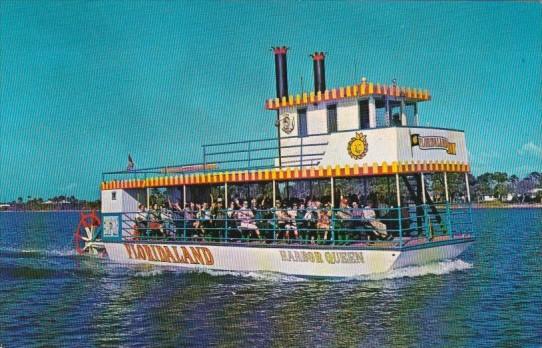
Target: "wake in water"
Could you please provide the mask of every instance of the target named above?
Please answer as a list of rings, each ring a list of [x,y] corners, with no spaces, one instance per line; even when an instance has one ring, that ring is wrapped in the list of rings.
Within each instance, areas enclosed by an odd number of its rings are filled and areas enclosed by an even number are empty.
[[[449,260],[431,263],[424,265],[401,268],[392,270],[388,272],[358,277],[352,279],[367,280],[380,280],[404,278],[412,278],[430,275],[443,275],[472,268],[473,265],[457,258],[456,260]]]
[[[375,281],[404,278],[411,278],[420,277],[428,275],[442,275],[469,269],[473,267],[473,265],[462,260],[457,259],[432,263],[424,265],[407,267],[393,270],[388,272],[348,278],[317,278],[318,281],[331,282],[370,281]],[[182,269],[174,267],[169,268],[149,266],[142,270],[139,267],[133,275],[137,277],[153,277],[162,275],[166,272],[177,273],[205,274],[215,277],[239,277],[252,279],[258,281],[294,283],[295,282],[304,282],[314,280],[315,278],[291,275],[269,272],[250,272],[224,271],[204,269]]]
[[[8,254],[26,256],[31,257],[42,256],[55,257],[59,257],[76,256],[77,254],[75,250],[71,248],[69,249],[59,249],[55,250],[45,249],[33,249],[6,247],[0,247],[0,254]]]

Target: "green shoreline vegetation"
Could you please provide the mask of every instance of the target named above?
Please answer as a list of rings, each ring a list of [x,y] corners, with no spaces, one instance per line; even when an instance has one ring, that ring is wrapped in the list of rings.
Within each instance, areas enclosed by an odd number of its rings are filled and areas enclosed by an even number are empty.
[[[91,201],[78,199],[74,196],[68,196],[60,195],[48,199],[44,199],[40,197],[27,196],[26,200],[19,196],[15,201],[0,203],[0,211],[77,211],[95,209],[100,209],[100,200]]]
[[[542,172],[532,172],[522,179],[514,175],[509,175],[503,172],[496,172],[492,173],[485,173],[476,177],[469,173],[469,182],[471,194],[471,200],[473,203],[473,208],[542,208]],[[45,200],[44,198],[27,196],[26,200],[20,197],[10,202],[0,203],[0,211],[60,211],[75,210],[100,209],[100,200],[91,201],[78,199],[72,195],[72,196],[59,195]],[[438,186],[444,186],[435,179],[433,182],[435,191],[441,191],[442,187],[438,190]]]

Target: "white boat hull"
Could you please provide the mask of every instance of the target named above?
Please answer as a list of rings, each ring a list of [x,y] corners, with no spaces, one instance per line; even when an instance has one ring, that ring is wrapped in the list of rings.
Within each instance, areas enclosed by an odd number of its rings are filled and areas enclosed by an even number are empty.
[[[473,241],[467,240],[461,242],[420,246],[401,250],[383,249],[369,249],[317,247],[298,247],[290,245],[238,245],[181,244],[136,242],[120,243],[104,243],[109,259],[120,263],[145,264],[180,267],[191,269],[203,269],[248,272],[272,272],[311,277],[353,277],[386,272],[392,269],[424,264],[441,260],[457,258]]]

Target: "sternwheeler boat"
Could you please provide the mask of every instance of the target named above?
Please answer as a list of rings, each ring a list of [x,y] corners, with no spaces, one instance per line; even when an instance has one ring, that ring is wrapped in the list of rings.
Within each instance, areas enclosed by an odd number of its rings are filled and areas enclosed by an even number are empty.
[[[365,78],[353,85],[328,89],[325,80],[325,52],[311,54],[314,74],[314,90],[296,95],[288,94],[287,61],[288,47],[273,47],[277,97],[265,100],[264,107],[275,115],[261,124],[276,128],[276,137],[233,142],[202,145],[201,157],[193,163],[149,168],[135,168],[132,161],[126,170],[102,173],[100,213],[83,214],[75,235],[77,250],[83,254],[102,254],[119,263],[164,265],[199,270],[218,270],[248,272],[272,272],[311,277],[353,277],[389,271],[393,269],[456,258],[475,241],[472,225],[468,176],[469,167],[465,136],[462,130],[420,126],[418,111],[421,103],[431,100],[430,91],[400,86],[394,79],[390,85],[370,82]]]

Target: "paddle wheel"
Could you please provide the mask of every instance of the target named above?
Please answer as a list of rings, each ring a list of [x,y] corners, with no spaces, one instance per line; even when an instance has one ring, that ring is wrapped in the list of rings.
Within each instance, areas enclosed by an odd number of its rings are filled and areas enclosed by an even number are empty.
[[[105,247],[99,238],[101,229],[100,230],[101,222],[95,210],[91,210],[89,213],[81,212],[80,219],[76,230],[74,234],[74,242],[76,250],[79,255],[83,255],[86,254],[88,255],[105,256]]]

